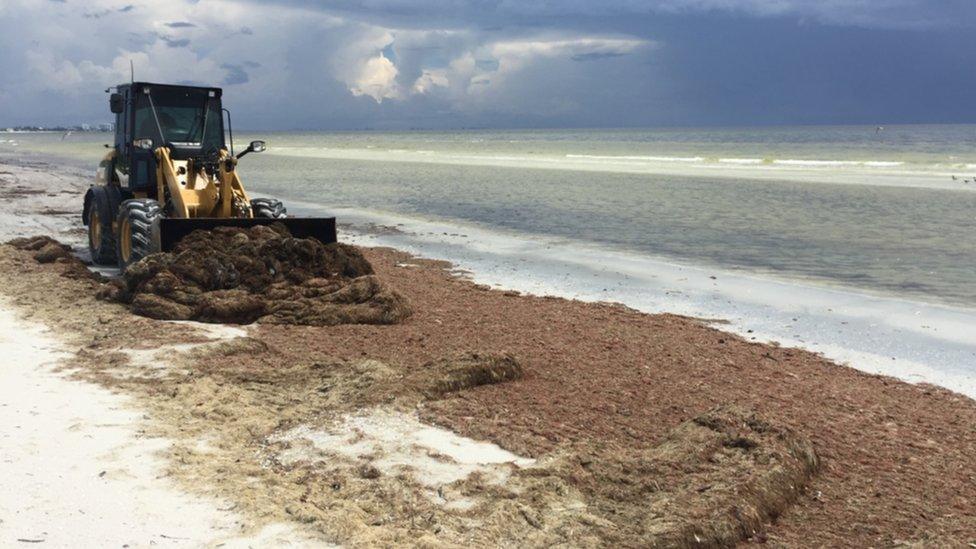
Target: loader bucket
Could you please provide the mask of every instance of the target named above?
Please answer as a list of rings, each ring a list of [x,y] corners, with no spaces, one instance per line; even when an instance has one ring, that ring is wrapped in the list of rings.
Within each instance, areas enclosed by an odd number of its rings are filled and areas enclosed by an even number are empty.
[[[160,222],[160,241],[161,251],[166,252],[171,251],[180,240],[195,230],[208,230],[220,227],[239,227],[246,228],[261,225],[269,225],[279,223],[285,226],[295,238],[314,238],[325,244],[337,242],[336,223],[335,218],[284,218],[280,219],[266,218],[163,218]]]

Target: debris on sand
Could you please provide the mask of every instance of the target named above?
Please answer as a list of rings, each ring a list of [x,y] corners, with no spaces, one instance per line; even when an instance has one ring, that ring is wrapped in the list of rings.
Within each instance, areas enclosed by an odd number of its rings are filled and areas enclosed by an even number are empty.
[[[263,339],[282,330],[258,330],[249,336],[208,343],[169,355],[174,367],[149,377],[123,378],[103,367],[111,349],[95,347],[79,355],[102,383],[141,395],[159,435],[177,441],[168,451],[169,474],[184,484],[232,502],[245,516],[300,521],[332,542],[350,546],[387,546],[413,541],[430,546],[571,545],[575,547],[732,547],[747,538],[761,539],[770,522],[792,506],[819,470],[819,460],[810,441],[784,426],[789,420],[763,418],[748,410],[723,407],[655,431],[648,425],[628,438],[566,437],[544,452],[529,454],[497,437],[458,437],[440,428],[442,423],[422,412],[445,402],[498,392],[497,383],[511,382],[508,390],[538,383],[540,369],[495,348],[455,354],[449,348],[426,355],[434,360],[399,360],[367,354],[362,358],[344,359],[303,347],[301,355],[288,355],[281,339]],[[265,301],[271,288],[287,279],[254,284],[247,270],[214,253],[216,269],[236,269],[239,291]],[[102,330],[129,330],[132,320],[153,326],[147,319],[129,319],[86,329],[94,338]],[[152,277],[170,277],[186,287],[176,258]],[[308,274],[347,285],[363,277],[334,274]],[[487,411],[506,421],[511,404],[503,401]]]
[[[819,469],[819,460],[809,440],[746,409],[719,407],[678,425],[660,442],[643,442],[628,446],[597,440],[570,442],[532,461],[418,421],[416,411],[432,401],[487,384],[515,381],[522,376],[522,365],[508,353],[467,352],[412,367],[372,360],[298,363],[266,368],[198,361],[203,375],[184,380],[176,388],[158,387],[163,394],[177,394],[171,406],[185,428],[192,422],[219,421],[221,432],[245,446],[261,439],[262,474],[289,480],[274,498],[250,493],[253,479],[222,476],[227,498],[239,494],[258,515],[289,515],[352,546],[394,544],[397,539],[426,539],[430,545],[544,545],[674,547],[726,547],[763,533],[767,525],[795,502]],[[233,470],[239,457],[229,456],[224,464],[207,454],[193,463]],[[477,458],[444,449],[476,447],[489,453]],[[223,355],[224,349],[215,347],[206,352]],[[377,528],[376,517],[383,517],[383,528]]]
[[[733,407],[718,407],[677,426],[660,445],[648,449],[626,448],[599,448],[591,454],[570,454],[556,458],[541,466],[569,482],[582,493],[591,513],[615,524],[599,536],[617,545],[653,547],[728,547],[762,531],[766,523],[777,517],[794,503],[821,467],[819,459],[810,441],[749,411]]]
[[[21,250],[34,252],[32,255],[34,259],[40,263],[51,263],[60,258],[67,258],[72,257],[70,246],[63,244],[48,236],[34,236],[30,237],[23,237],[10,240],[5,243]]]
[[[314,404],[314,409],[338,415],[380,405],[391,405],[403,411],[412,411],[423,402],[444,398],[450,393],[480,386],[518,380],[522,375],[522,366],[515,357],[506,353],[466,352],[430,362],[417,368],[405,368],[374,360],[340,361],[336,360],[282,365],[273,368],[212,371],[210,375],[219,376],[222,385],[247,384],[256,383],[261,386],[282,388],[281,397],[290,404],[298,394],[308,393],[300,401]],[[201,346],[187,353],[187,357],[208,364],[212,358],[242,354],[255,356],[268,350],[262,341],[246,337],[226,340]],[[279,411],[274,424],[284,419]],[[297,410],[295,415],[303,416],[307,411]]]
[[[34,236],[17,238],[7,241],[6,244],[23,251],[31,252],[32,257],[40,264],[56,263],[62,266],[61,275],[68,278],[80,279],[103,280],[100,275],[89,270],[84,262],[74,255],[72,248],[48,236]]]
[[[429,362],[418,368],[406,370],[392,368],[384,363],[372,360],[332,365],[324,368],[320,375],[325,382],[321,392],[326,393],[330,407],[337,409],[347,408],[348,403],[355,403],[355,408],[363,408],[379,404],[394,403],[404,410],[414,409],[420,402],[440,399],[451,393],[479,386],[514,381],[522,377],[522,367],[513,356],[503,353],[461,353],[454,356]]]
[[[765,526],[793,504],[819,470],[819,460],[810,442],[789,430],[759,418],[750,411],[721,406],[678,425],[658,446],[624,447],[603,444],[598,441],[559,450],[539,460],[534,466],[517,469],[504,487],[493,489],[496,497],[474,508],[487,515],[485,522],[506,526],[532,545],[572,544],[602,546],[689,548],[730,547],[765,530]],[[460,493],[473,498],[477,493],[463,483],[452,487]]]
[[[314,325],[361,324],[393,324],[411,315],[411,309],[403,296],[389,288],[374,275],[372,267],[356,248],[341,243],[323,244],[313,239],[293,238],[282,225],[246,228],[222,227],[209,231],[195,231],[179,242],[172,252],[154,254],[129,267],[121,280],[102,291],[99,297],[128,304],[134,313],[156,319],[245,324],[255,322]]]
[[[383,535],[430,536],[432,545],[462,543],[481,545],[676,547],[681,548],[729,547],[763,532],[766,524],[791,506],[819,469],[819,460],[809,441],[750,412],[730,407],[718,408],[680,424],[657,446],[633,447],[606,446],[597,442],[564,448],[538,460],[525,459],[488,444],[477,442],[417,422],[407,413],[384,408],[362,410],[318,429],[301,426],[269,438],[272,468],[306,483],[300,503],[291,503],[306,521],[329,531],[347,532],[350,545],[385,541],[370,524],[373,516],[383,516],[389,529]],[[336,485],[351,501],[368,502],[370,514],[349,506],[335,507]],[[418,525],[412,519],[422,515],[427,521]]]
[[[147,416],[147,436],[168,438],[164,475],[187,491],[225,501],[251,525],[277,521],[300,521],[327,541],[348,546],[532,546],[549,542],[577,547],[738,545],[736,536],[756,530],[745,542],[785,546],[968,546],[973,540],[971,457],[976,451],[971,426],[976,423],[973,401],[950,391],[863,374],[804,351],[756,344],[675,315],[643,315],[620,307],[475,290],[470,282],[453,279],[446,268],[390,249],[364,249],[377,272],[425,311],[399,327],[228,329],[222,337],[248,336],[186,348],[203,340],[186,326],[122,314],[120,305],[94,302],[91,285],[61,278],[59,263],[38,264],[28,252],[0,245],[4,291],[18,307],[63,333],[69,347],[79,347],[71,366],[77,376],[134,397]],[[534,465],[491,463],[468,476],[431,488],[415,462],[394,465],[397,446],[421,457],[421,465],[465,463],[439,445],[410,446],[417,436],[349,457],[322,443],[332,436],[376,438],[389,431],[375,429],[406,416],[416,435],[439,425],[468,440],[444,436],[434,442],[488,441],[515,455],[536,459]],[[424,368],[465,363],[448,355],[472,347],[483,353],[513,350],[523,362],[525,380],[427,397],[441,392],[425,382]],[[693,419],[720,400],[761,410],[763,415],[717,410]],[[831,463],[815,478],[816,457],[805,437],[815,437],[816,451]],[[483,364],[460,378],[481,379],[496,367]],[[124,348],[134,343],[142,357],[159,357],[152,366]]]
[[[440,398],[447,394],[481,386],[517,380],[523,376],[523,369],[517,360],[510,354],[463,353],[453,357],[430,362],[413,372],[413,376],[406,376],[409,383],[410,378],[419,379],[412,384],[421,387],[426,398]]]

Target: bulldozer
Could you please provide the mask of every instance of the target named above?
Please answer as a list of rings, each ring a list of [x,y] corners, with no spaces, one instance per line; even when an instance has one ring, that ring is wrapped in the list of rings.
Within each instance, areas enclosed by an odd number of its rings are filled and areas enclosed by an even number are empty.
[[[317,239],[324,243],[337,242],[335,218],[290,218],[281,201],[270,198],[248,198],[237,169],[238,161],[247,154],[264,152],[265,141],[253,141],[243,150],[235,155],[230,111],[222,107],[222,88],[133,82],[110,88],[109,110],[115,115],[114,143],[99,165],[95,182],[85,194],[82,217],[87,229],[92,262],[101,265],[116,265],[123,270],[152,253],[172,250],[178,241],[195,230],[207,230],[222,226],[247,227],[281,222],[296,237]]]

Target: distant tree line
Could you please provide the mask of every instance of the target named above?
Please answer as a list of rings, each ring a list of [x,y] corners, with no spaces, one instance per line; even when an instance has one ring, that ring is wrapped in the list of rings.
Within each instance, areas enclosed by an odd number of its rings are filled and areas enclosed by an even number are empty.
[[[5,131],[9,132],[16,131],[20,132],[31,131],[40,131],[65,132],[69,131],[82,132],[108,132],[113,131],[113,124],[109,123],[103,123],[101,124],[83,124],[71,126],[39,126],[29,125],[6,127],[0,126],[0,131]]]

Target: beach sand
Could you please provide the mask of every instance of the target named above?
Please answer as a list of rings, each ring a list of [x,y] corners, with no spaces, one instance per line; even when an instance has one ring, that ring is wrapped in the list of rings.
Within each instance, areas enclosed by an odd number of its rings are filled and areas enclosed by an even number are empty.
[[[61,264],[39,264],[26,252],[0,247],[0,292],[20,321],[48,326],[59,340],[58,380],[46,399],[70,399],[86,391],[114,391],[136,415],[109,419],[133,432],[152,438],[158,463],[120,483],[150,482],[154,490],[179,490],[182,500],[160,519],[198,518],[186,545],[214,541],[213,520],[230,520],[243,536],[271,530],[284,538],[356,545],[384,543],[640,545],[678,527],[661,526],[660,518],[712,528],[703,546],[744,541],[789,546],[963,546],[976,541],[976,401],[941,388],[863,373],[802,350],[749,341],[694,318],[644,314],[616,304],[582,302],[489,289],[452,274],[449,265],[386,248],[364,249],[378,276],[411,301],[415,314],[404,322],[388,326],[349,325],[330,327],[253,325],[214,346],[212,334],[198,326],[133,317],[123,306],[95,300],[96,281],[63,278]],[[0,166],[0,193],[7,197],[0,218],[42,215],[30,197],[44,195],[65,209],[79,200],[87,181],[65,176],[51,189],[50,167]],[[514,357],[521,371],[519,377],[431,397],[410,389],[440,362],[470,355]],[[45,214],[44,222],[0,223],[5,238],[41,230],[77,246],[83,234],[77,214]],[[31,382],[29,369],[5,387],[10,409],[23,410]],[[24,474],[63,475],[61,461],[15,458]],[[18,519],[0,525],[10,536],[37,536]],[[35,487],[34,504],[45,507],[56,484]],[[42,370],[51,357],[27,355],[23,363]],[[86,457],[90,469],[110,470],[98,453]],[[35,434],[49,429],[40,419],[24,418]],[[86,408],[90,423],[102,422],[97,404]],[[4,456],[21,447],[20,441],[3,439]],[[160,530],[154,525],[139,527],[143,534]]]
[[[254,532],[241,533],[246,520],[231,511],[233,503],[189,495],[161,476],[164,466],[159,455],[171,444],[165,439],[145,436],[143,411],[128,398],[94,384],[70,380],[57,371],[60,362],[71,355],[54,335],[37,324],[17,318],[16,308],[5,304],[0,310],[0,356],[4,356],[4,367],[0,373],[0,431],[4,473],[0,479],[0,545],[37,543],[47,547],[164,546],[200,546],[220,544],[225,547],[265,546],[310,539],[287,524],[274,524]]]

